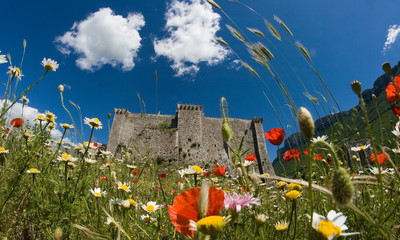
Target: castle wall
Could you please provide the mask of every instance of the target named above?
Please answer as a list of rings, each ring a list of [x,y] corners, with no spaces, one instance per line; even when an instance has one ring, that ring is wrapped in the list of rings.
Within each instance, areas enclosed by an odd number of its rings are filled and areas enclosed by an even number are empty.
[[[116,151],[119,144],[132,148],[133,152],[132,157],[136,159],[138,154],[134,147],[135,147],[143,154],[153,158],[157,158],[160,163],[167,163],[176,162],[181,165],[199,165],[211,169],[214,164],[225,165],[233,172],[234,167],[229,157],[230,152],[222,137],[221,131],[222,119],[204,117],[202,106],[178,104],[176,115],[162,115],[131,113],[126,110],[116,109],[108,146],[108,150],[114,153]],[[230,118],[228,119],[239,146],[242,137],[244,137],[242,150],[249,150],[247,154],[251,154],[256,153],[257,159],[262,160],[252,166],[253,170],[261,173],[266,172],[274,175],[274,171],[268,157],[261,118],[255,118],[252,120],[248,120]],[[230,138],[229,145],[235,149],[234,139]]]

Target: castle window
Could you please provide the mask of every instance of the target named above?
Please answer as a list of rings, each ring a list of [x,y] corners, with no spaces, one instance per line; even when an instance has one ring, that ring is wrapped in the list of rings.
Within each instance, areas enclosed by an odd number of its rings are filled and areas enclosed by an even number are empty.
[[[188,142],[191,142],[191,138],[190,139],[189,137]]]

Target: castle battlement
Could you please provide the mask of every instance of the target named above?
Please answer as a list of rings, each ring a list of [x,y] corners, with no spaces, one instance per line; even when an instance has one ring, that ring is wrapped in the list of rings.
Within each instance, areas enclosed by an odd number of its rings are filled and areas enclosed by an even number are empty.
[[[159,163],[176,163],[182,165],[195,165],[212,167],[213,164],[225,165],[233,171],[234,167],[229,159],[230,152],[222,137],[221,130],[222,122],[222,118],[216,118],[204,117],[203,109],[203,105],[199,105],[177,104],[176,115],[164,115],[132,113],[125,109],[114,108],[114,117],[107,147],[112,153],[121,154],[128,148],[134,149],[136,148],[143,152],[149,152],[150,157],[156,158]],[[263,118],[256,117],[251,120],[229,118],[229,122],[232,130],[236,137],[240,139],[244,136],[243,149],[248,151],[249,155],[255,153],[258,161],[253,167],[261,173],[265,172],[274,175],[274,171],[267,153],[266,144],[262,124]],[[139,158],[134,150],[131,158]],[[232,138],[229,144],[234,145]]]
[[[203,111],[203,105],[193,105],[181,104],[177,104],[177,111],[182,110],[186,110],[199,111]]]

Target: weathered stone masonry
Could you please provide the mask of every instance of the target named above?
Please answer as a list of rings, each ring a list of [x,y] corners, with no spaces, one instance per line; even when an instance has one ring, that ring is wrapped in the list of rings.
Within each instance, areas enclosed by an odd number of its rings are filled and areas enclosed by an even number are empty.
[[[226,165],[232,170],[233,166],[228,156],[229,152],[226,144],[223,140],[221,132],[222,119],[216,118],[204,117],[203,106],[191,105],[177,104],[177,108],[176,115],[163,115],[132,113],[125,109],[115,109],[115,113],[108,144],[108,150],[114,153],[120,146],[140,149],[141,153],[147,153],[152,157],[157,158],[160,163],[176,163],[205,166],[207,164],[211,166],[215,163],[222,165]],[[248,150],[249,154],[255,153],[258,160],[257,168],[263,173],[267,173],[275,175],[269,158],[267,152],[262,122],[263,118],[255,118],[248,120],[229,118],[229,122],[234,133],[238,141],[244,136],[244,140],[243,149]],[[137,152],[133,151],[132,157],[137,157]],[[229,143],[232,147],[234,144],[232,138]]]

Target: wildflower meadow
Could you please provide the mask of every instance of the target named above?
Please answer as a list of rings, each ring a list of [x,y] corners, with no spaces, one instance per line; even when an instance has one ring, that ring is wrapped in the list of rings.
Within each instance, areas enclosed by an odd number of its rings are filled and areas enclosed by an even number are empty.
[[[71,118],[59,119],[50,110],[36,116],[34,122],[26,122],[23,117],[9,118],[9,111],[16,103],[29,104],[29,94],[37,84],[44,84],[49,75],[56,75],[61,67],[56,60],[45,57],[41,62],[25,63],[42,69],[43,73],[24,91],[14,95],[12,90],[24,75],[23,68],[12,65],[10,55],[0,55],[0,71],[8,72],[0,115],[0,239],[241,239],[400,239],[400,178],[399,167],[400,110],[397,104],[400,99],[400,73],[388,63],[384,63],[382,72],[391,79],[381,97],[388,109],[393,107],[392,121],[389,132],[379,136],[375,126],[371,128],[371,116],[363,99],[361,81],[354,81],[348,84],[360,101],[357,120],[368,143],[349,147],[354,140],[345,138],[346,131],[339,126],[346,118],[341,118],[322,134],[316,131],[314,108],[297,106],[291,92],[274,68],[273,62],[278,61],[265,42],[266,36],[261,30],[249,28],[246,33],[233,24],[226,27],[256,61],[279,85],[286,104],[291,106],[291,115],[278,114],[279,106],[273,104],[265,90],[267,86],[258,71],[245,61],[240,61],[261,88],[257,93],[265,95],[266,102],[271,105],[271,115],[280,119],[288,117],[302,140],[277,157],[276,175],[255,171],[258,160],[256,154],[242,148],[241,136],[233,133],[228,115],[228,100],[221,96],[220,104],[222,123],[220,133],[230,153],[231,167],[217,163],[204,166],[190,165],[160,164],[147,153],[137,148],[134,142],[126,143],[126,152],[111,152],[95,140],[97,130],[110,128],[111,114],[100,116],[86,116],[84,111],[81,119],[74,119],[68,106],[64,105],[64,85],[58,87],[60,106]],[[326,94],[326,110],[336,103],[317,70],[307,49],[300,43],[292,39],[293,35],[288,26],[276,16],[273,23],[264,19],[270,36],[278,41],[287,41],[296,56],[304,62]],[[282,124],[265,130],[265,143],[280,148],[289,137]],[[81,121],[91,135],[84,137],[78,128]],[[55,140],[51,134],[54,129],[61,129],[61,139]],[[217,11],[223,11],[215,1],[206,0]],[[225,40],[218,38],[219,44],[231,48]],[[65,141],[65,136],[74,136],[75,142]],[[99,121],[106,115],[109,122]],[[260,41],[251,41],[251,37],[258,37]],[[140,158],[132,158],[133,152]]]

